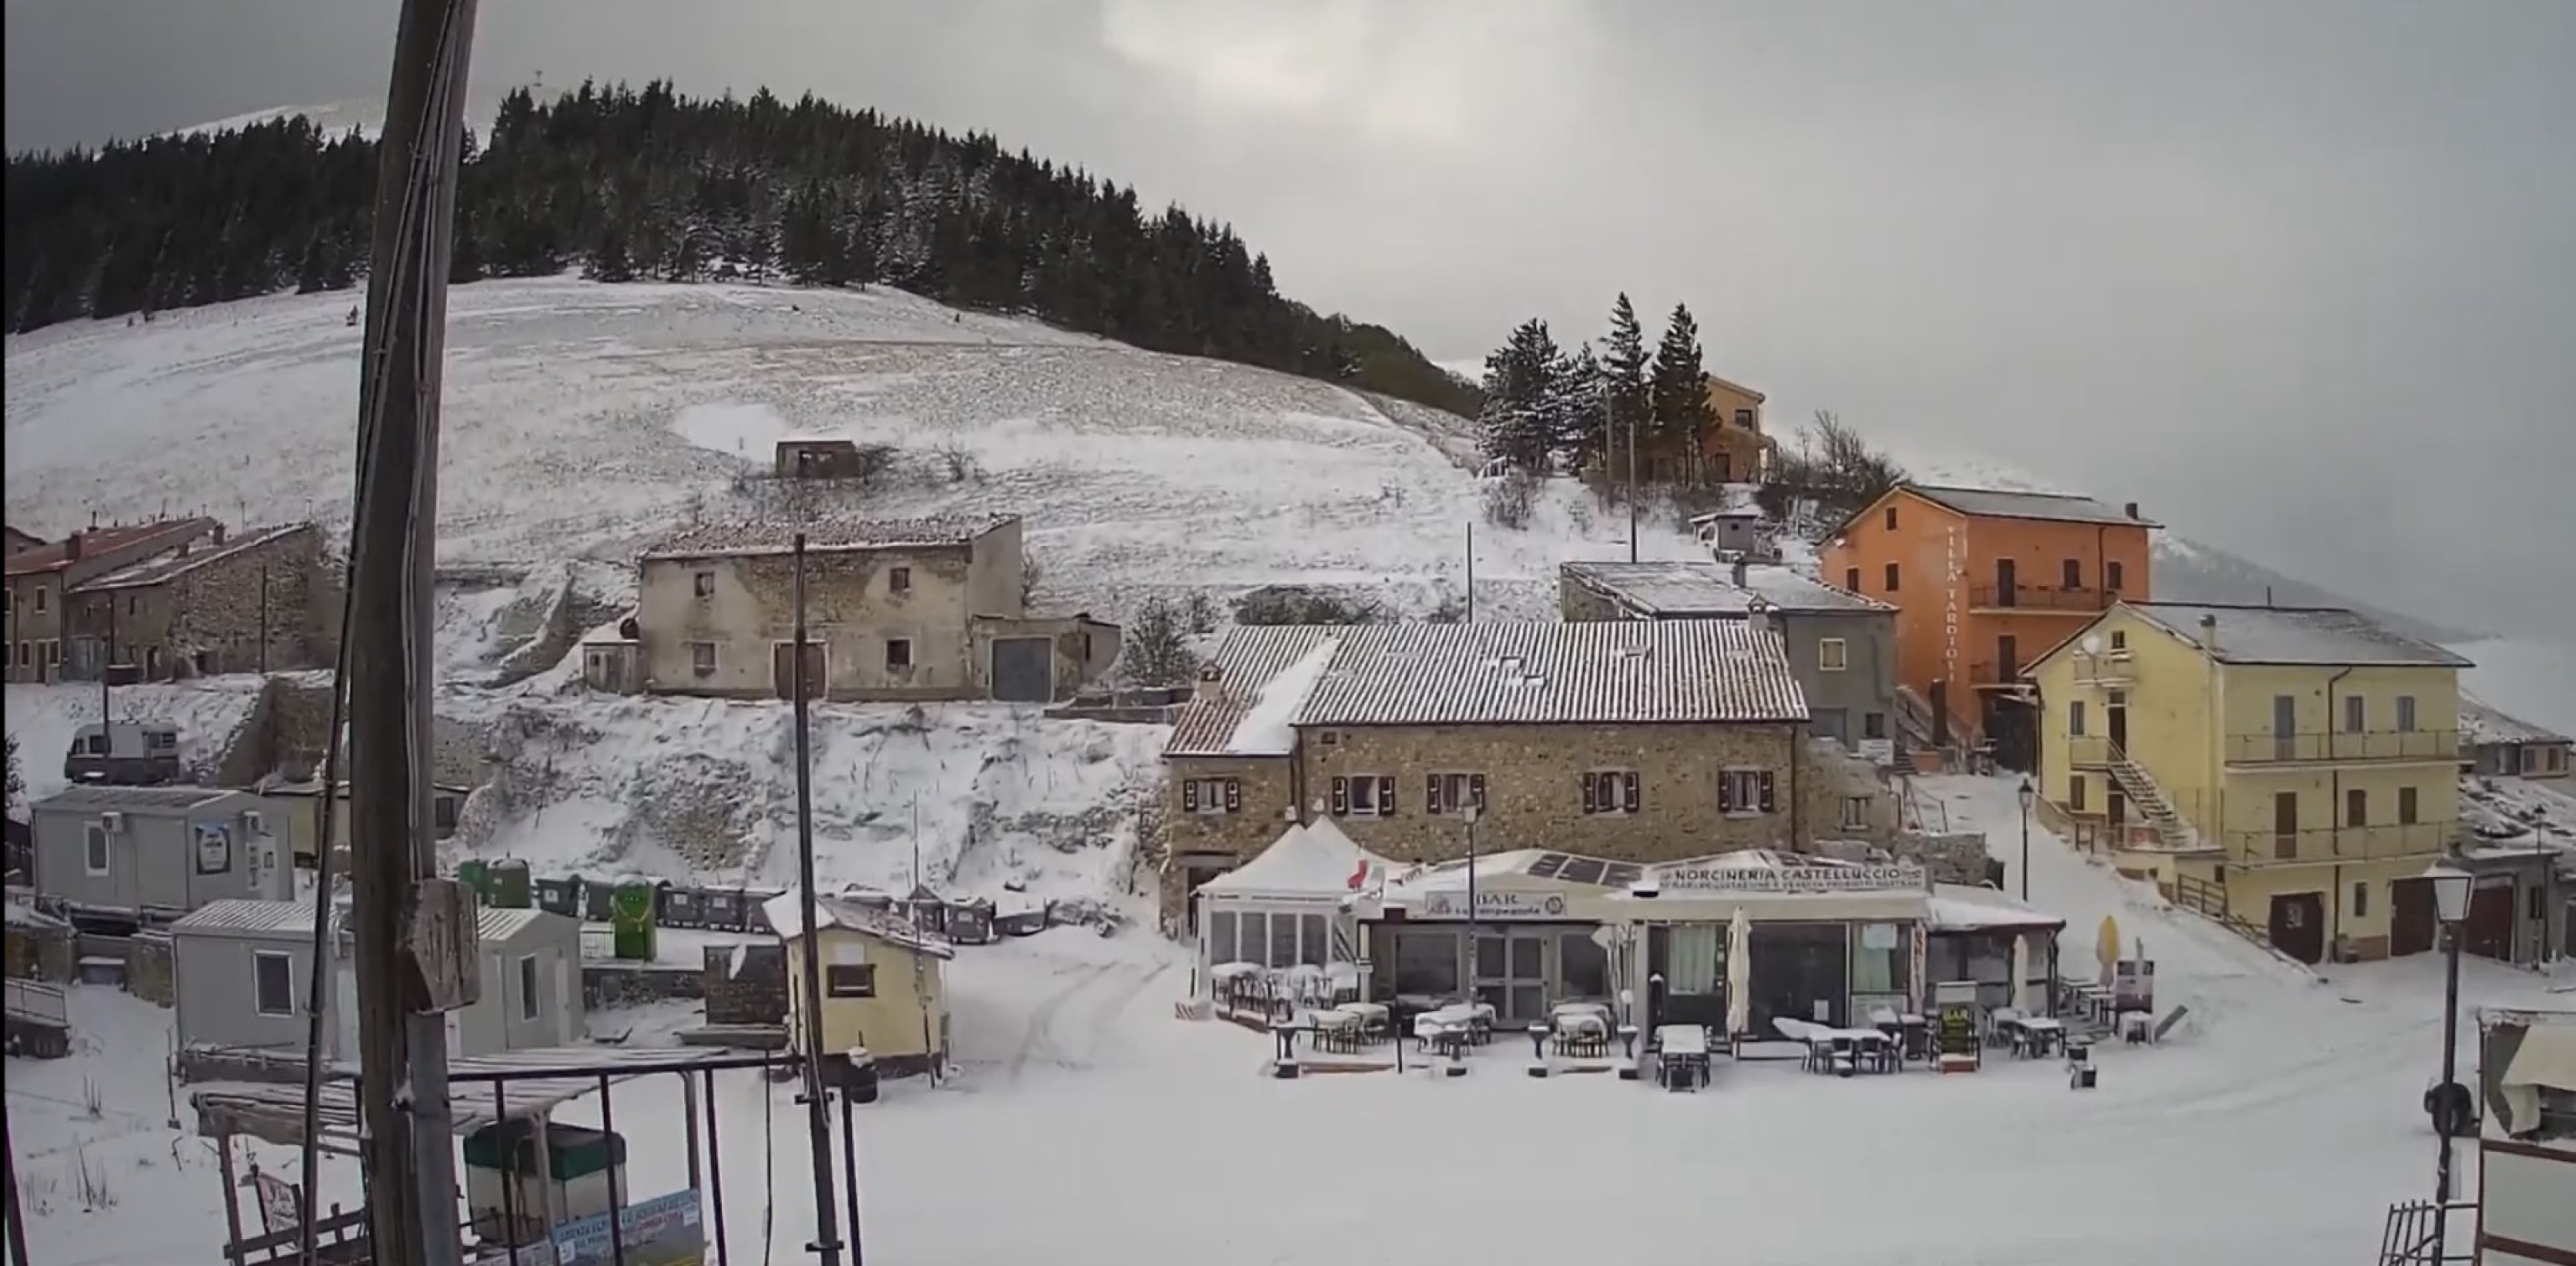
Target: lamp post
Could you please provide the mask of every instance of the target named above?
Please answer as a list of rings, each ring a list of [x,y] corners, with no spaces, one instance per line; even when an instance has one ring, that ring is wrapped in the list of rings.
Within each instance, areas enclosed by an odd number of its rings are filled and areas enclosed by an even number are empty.
[[[2465,1114],[2459,1101],[2466,1097],[2456,1083],[2456,1057],[2459,979],[2464,923],[2468,913],[2473,876],[2445,860],[2434,863],[2423,876],[2432,885],[2438,917],[2446,935],[2445,989],[2440,1084],[2433,1093],[2432,1115],[2440,1146],[2437,1170],[2436,1202],[2439,1207],[2433,1241],[2435,1262],[2443,1260],[2447,1210],[2453,1191],[2453,1135]]]
[[[2036,791],[2026,775],[2020,782],[2017,793],[2021,816],[2021,843],[2020,896],[2026,903],[2030,898],[2029,877],[2031,855],[2029,817]]]

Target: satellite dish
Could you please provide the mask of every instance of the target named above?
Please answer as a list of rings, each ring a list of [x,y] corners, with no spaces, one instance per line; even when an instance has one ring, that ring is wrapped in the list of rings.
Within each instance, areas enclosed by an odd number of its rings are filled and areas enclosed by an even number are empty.
[[[2102,639],[2098,633],[2089,633],[2082,639],[2081,648],[2087,655],[2098,655],[2102,648]]]

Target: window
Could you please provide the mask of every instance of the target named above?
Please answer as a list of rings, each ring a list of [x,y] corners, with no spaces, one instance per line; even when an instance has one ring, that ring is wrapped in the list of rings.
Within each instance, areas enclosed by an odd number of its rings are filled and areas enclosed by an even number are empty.
[[[693,595],[699,599],[709,599],[715,594],[715,573],[710,570],[700,570],[693,573]]]
[[[2067,731],[2070,737],[2083,737],[2086,733],[2086,724],[2085,703],[2081,700],[2073,700],[2068,703],[2067,724]]]
[[[1864,714],[1863,737],[1868,740],[1885,740],[1887,736],[1886,714],[1872,711]]]
[[[1612,996],[1607,950],[1593,940],[1590,932],[1566,932],[1557,936],[1560,977],[1565,998],[1607,999]]]
[[[84,853],[85,870],[89,875],[98,876],[109,874],[111,866],[111,853],[108,830],[103,822],[93,822],[86,825]]]
[[[2061,587],[2065,590],[2073,591],[2082,589],[2082,565],[2080,559],[2065,559],[2062,565]]]
[[[1750,409],[1739,409],[1734,412],[1735,425],[1747,430],[1756,430],[1755,416],[1754,411]]]
[[[1890,562],[1884,565],[1884,588],[1886,592],[1893,593],[1898,591],[1899,587],[1900,573],[1899,564],[1895,562]]]
[[[2369,885],[2365,882],[2355,882],[2352,889],[2351,914],[2355,918],[2367,918],[2369,911]]]
[[[1847,670],[1847,640],[1838,638],[1824,638],[1818,642],[1818,658],[1820,671],[1837,672]]]
[[[1841,824],[1844,830],[1858,831],[1868,829],[1872,797],[1864,796],[1845,796],[1842,802]]]
[[[1635,771],[1591,771],[1582,775],[1582,812],[1588,815],[1635,813],[1641,809],[1641,779]]]
[[[1844,588],[1849,592],[1857,594],[1861,587],[1861,570],[1857,567],[1846,568],[1846,582]]]
[[[1897,507],[1891,505],[1885,508],[1883,516],[1884,529],[1891,531],[1896,530],[1898,522],[1898,514]]]
[[[1850,973],[1850,987],[1853,994],[1891,994],[1903,992],[1906,987],[1905,972],[1900,955],[1907,955],[1910,942],[1900,925],[1892,923],[1864,923],[1853,928],[1854,944]]]
[[[885,640],[885,666],[888,672],[908,672],[913,666],[912,644],[909,639],[893,638]]]
[[[1211,911],[1204,935],[1204,945],[1211,964],[1222,964],[1237,961],[1236,951],[1238,930],[1237,917],[1235,911]]]
[[[2527,889],[2526,907],[2528,917],[2536,923],[2546,919],[2546,888],[2534,886]]]
[[[109,735],[103,732],[84,736],[77,741],[80,748],[85,754],[104,757],[111,753],[111,741]]]
[[[700,677],[709,677],[715,674],[717,667],[717,648],[713,642],[692,642],[690,646],[692,669],[694,675]]]
[[[539,976],[537,955],[524,955],[518,959],[518,971],[520,1000],[519,1017],[524,1020],[535,1020],[539,1014]]]
[[[1238,778],[1186,779],[1182,784],[1183,812],[1207,815],[1219,815],[1241,812],[1241,784]]]
[[[1395,809],[1395,781],[1393,776],[1362,774],[1332,778],[1332,812],[1337,816],[1377,817],[1394,815]]]
[[[48,589],[43,586],[37,586],[34,591],[33,610],[40,615],[48,610]]]
[[[832,963],[825,966],[825,997],[830,998],[871,998],[876,996],[873,963]]]
[[[2398,792],[2398,820],[2401,825],[2412,825],[2418,821],[2418,792],[2415,787],[2401,787]]]
[[[2363,827],[2368,825],[2368,797],[2366,789],[2354,788],[2346,791],[2346,827]]]
[[[2110,634],[2109,647],[2114,652],[2121,652],[2127,650],[2126,630],[2113,630]]]
[[[2358,734],[2365,731],[2367,716],[2366,699],[2360,696],[2347,696],[2344,700],[2344,730],[2348,733]]]
[[[140,606],[139,595],[128,595],[126,614],[130,616],[138,615]]]
[[[2068,786],[2068,808],[2075,812],[2087,812],[2087,777],[2080,775],[2070,775]]]
[[[1776,808],[1775,794],[1776,782],[1773,770],[1729,769],[1720,772],[1720,812],[1727,814],[1753,814],[1774,812]]]
[[[2103,566],[2104,585],[2107,591],[2116,593],[2124,590],[2124,571],[2123,564],[2117,561],[2106,561]]]
[[[895,566],[889,569],[888,578],[889,591],[896,594],[908,593],[912,586],[911,569],[907,566]]]
[[[1481,773],[1433,773],[1426,776],[1426,811],[1435,815],[1456,815],[1472,804],[1481,811],[1485,803],[1486,777]]]
[[[283,952],[253,951],[255,1011],[261,1016],[291,1016],[295,1013],[291,955]]]
[[[2411,733],[2417,730],[2417,716],[2416,697],[2409,695],[2396,696],[2396,730],[2402,733]]]

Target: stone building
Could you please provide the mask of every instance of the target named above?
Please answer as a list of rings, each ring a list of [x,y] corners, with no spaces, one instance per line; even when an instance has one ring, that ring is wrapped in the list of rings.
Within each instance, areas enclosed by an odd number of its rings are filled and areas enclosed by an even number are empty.
[[[708,525],[687,529],[646,550],[639,561],[638,604],[632,637],[584,644],[585,680],[596,690],[631,682],[652,693],[784,698],[792,692],[794,611],[793,537],[805,533],[809,679],[819,697],[861,700],[995,699],[1022,703],[1059,701],[1107,671],[1119,651],[1119,628],[1083,614],[1055,617],[1030,615],[1020,520],[1014,515],[965,519],[845,520]]]
[[[1876,782],[1838,757],[1828,762],[1803,738],[1808,709],[1778,633],[1742,619],[1564,623],[1506,622],[1453,625],[1244,627],[1232,632],[1208,664],[1165,749],[1167,781],[1163,907],[1177,921],[1196,886],[1253,858],[1291,823],[1329,818],[1366,851],[1400,862],[1440,861],[1475,850],[1547,849],[1627,861],[1674,860],[1741,848],[1795,849],[1818,836],[1883,838],[1893,832],[1893,806],[1869,805],[1858,828],[1845,828],[1846,795],[1875,796]]]
[[[95,680],[103,665],[133,666],[143,679],[306,668],[330,663],[336,657],[339,580],[326,563],[319,527],[309,522],[255,528],[230,536],[218,525],[209,538],[83,581],[73,589],[68,610],[70,648],[63,676]]]
[[[0,642],[7,650],[7,679],[14,682],[52,681],[65,675],[67,593],[90,580],[201,541],[221,539],[222,527],[209,518],[187,518],[86,529],[53,543],[23,541],[13,536],[5,558],[6,628]]]

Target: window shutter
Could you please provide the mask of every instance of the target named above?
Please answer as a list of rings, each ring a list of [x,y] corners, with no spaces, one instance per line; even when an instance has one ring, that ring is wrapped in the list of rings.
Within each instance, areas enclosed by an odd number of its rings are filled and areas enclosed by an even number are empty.
[[[1641,803],[1641,776],[1635,773],[1629,773],[1622,776],[1620,780],[1623,784],[1623,811],[1633,814],[1639,811]]]
[[[1440,790],[1441,778],[1439,774],[1434,773],[1426,775],[1426,790],[1425,813],[1436,815],[1441,812]]]
[[[1595,774],[1587,771],[1580,775],[1582,790],[1582,812],[1587,815],[1599,812],[1599,800]]]
[[[1758,774],[1760,811],[1767,814],[1776,811],[1775,780],[1775,772],[1770,770],[1763,770]]]
[[[1185,812],[1195,812],[1199,809],[1200,789],[1198,780],[1184,780],[1182,787],[1182,806]]]
[[[1242,802],[1241,784],[1239,778],[1226,778],[1224,782],[1225,809],[1229,813],[1241,812]]]
[[[1338,816],[1347,814],[1349,810],[1349,795],[1348,778],[1337,776],[1331,779],[1330,800],[1332,814]]]
[[[1484,808],[1486,800],[1486,777],[1483,773],[1469,774],[1469,799],[1480,811]]]
[[[1735,771],[1728,769],[1722,769],[1717,772],[1717,811],[1721,813],[1735,813]]]
[[[1396,816],[1396,780],[1392,775],[1379,776],[1377,796],[1380,814],[1389,817]]]

